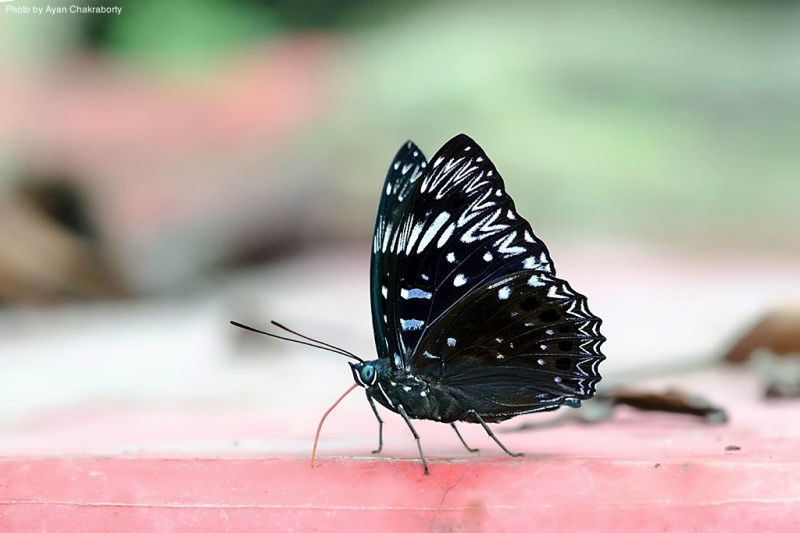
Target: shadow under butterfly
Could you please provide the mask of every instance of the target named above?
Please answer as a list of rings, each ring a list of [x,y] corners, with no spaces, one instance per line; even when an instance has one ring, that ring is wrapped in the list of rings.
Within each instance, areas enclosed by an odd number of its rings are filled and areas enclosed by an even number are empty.
[[[432,420],[450,424],[466,448],[473,453],[456,428],[455,422],[478,423],[507,454],[517,457],[500,442],[488,425],[528,413],[554,410],[563,405],[578,408],[581,400],[591,398],[601,377],[597,367],[605,358],[599,350],[604,338],[599,331],[601,320],[589,311],[585,298],[557,276],[546,245],[534,234],[529,223],[519,215],[499,173],[483,151],[470,137],[460,134],[445,144],[428,163],[420,149],[409,140],[399,151],[389,169],[383,189],[373,237],[371,268],[371,301],[377,360],[365,361],[351,353],[274,324],[310,342],[278,337],[345,355],[358,362],[350,363],[356,383],[321,417],[312,454],[312,467],[320,430],[329,412],[354,388],[362,386],[379,424],[379,453],[382,448],[382,420],[374,402],[402,416],[416,440],[424,471],[428,475],[427,463],[412,419]],[[274,337],[279,336],[232,322],[238,326]]]

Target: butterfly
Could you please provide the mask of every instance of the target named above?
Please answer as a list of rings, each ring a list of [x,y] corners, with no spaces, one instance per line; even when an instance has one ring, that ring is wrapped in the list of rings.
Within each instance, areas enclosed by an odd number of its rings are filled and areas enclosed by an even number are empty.
[[[554,410],[563,405],[578,407],[581,400],[591,398],[601,377],[597,367],[605,358],[599,349],[605,339],[599,330],[602,321],[588,310],[586,298],[557,276],[548,249],[517,210],[498,171],[478,144],[463,133],[448,141],[429,161],[411,140],[401,147],[391,164],[383,188],[372,241],[370,292],[374,334],[378,359],[367,361],[331,345],[319,344],[357,360],[350,364],[355,383],[345,394],[361,385],[379,424],[378,454],[383,448],[383,422],[375,403],[400,415],[414,435],[425,474],[430,473],[413,419],[433,420],[451,425],[464,446],[471,451],[454,423],[479,423],[500,448],[514,457],[487,425],[523,414]],[[321,423],[344,395],[324,415]]]

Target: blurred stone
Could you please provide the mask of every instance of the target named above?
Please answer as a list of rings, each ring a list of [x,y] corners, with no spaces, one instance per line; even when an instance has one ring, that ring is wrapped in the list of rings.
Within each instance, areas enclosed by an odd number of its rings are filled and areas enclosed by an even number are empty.
[[[785,354],[777,354],[768,349],[756,349],[751,358],[751,363],[761,378],[764,385],[763,395],[767,399],[779,399],[800,398],[800,352]]]
[[[574,422],[585,424],[592,424],[611,420],[619,405],[624,405],[640,411],[655,411],[678,414],[686,414],[702,418],[706,424],[711,425],[723,424],[728,422],[727,410],[723,407],[713,404],[703,396],[693,395],[674,389],[670,389],[660,393],[619,388],[608,393],[598,393],[594,398],[582,402],[582,408],[576,412],[568,411],[561,416],[544,422],[532,422],[521,425],[515,431],[557,426],[565,423]]]
[[[0,302],[12,305],[29,305],[76,299],[80,300],[117,298],[127,294],[118,272],[106,258],[82,195],[77,188],[63,181],[46,181],[34,179],[23,183],[18,190],[0,199]]]
[[[601,395],[601,400],[609,400],[614,406],[625,405],[644,411],[657,411],[681,414],[687,414],[704,418],[705,422],[709,424],[719,424],[727,422],[728,417],[725,409],[712,403],[703,396],[691,395],[675,390],[669,390],[662,393],[655,393],[618,389],[606,397]]]
[[[796,308],[775,309],[768,313],[754,326],[737,341],[724,357],[725,361],[737,364],[745,362],[751,359],[758,349],[767,350],[776,357],[786,356],[792,354],[800,356],[800,309]]]

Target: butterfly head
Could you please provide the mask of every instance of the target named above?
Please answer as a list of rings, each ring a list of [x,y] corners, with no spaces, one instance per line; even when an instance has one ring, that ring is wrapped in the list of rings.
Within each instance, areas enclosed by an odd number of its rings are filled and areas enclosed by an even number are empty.
[[[354,378],[357,384],[363,387],[367,388],[374,385],[377,381],[378,377],[378,369],[376,368],[375,361],[367,361],[369,362],[350,363]]]
[[[354,363],[350,363],[356,385],[357,384],[368,389],[375,385],[391,371],[388,361],[384,359]]]

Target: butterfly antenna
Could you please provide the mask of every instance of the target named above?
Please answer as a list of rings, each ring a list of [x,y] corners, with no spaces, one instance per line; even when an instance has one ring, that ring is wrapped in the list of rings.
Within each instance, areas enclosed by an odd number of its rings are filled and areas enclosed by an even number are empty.
[[[306,336],[295,331],[275,321],[271,321],[272,324],[281,329],[304,339],[318,344],[319,345],[338,351],[338,353],[357,360],[363,363],[363,360],[354,354],[344,349]]]
[[[230,321],[230,324],[243,329],[268,336],[286,341],[300,344],[335,353],[363,362],[363,360],[351,352],[324,342],[314,339],[298,333],[274,321],[271,322],[272,324],[309,342],[307,342],[278,335],[254,328],[235,321]]]
[[[319,423],[316,433],[314,443],[312,450],[311,463],[311,467],[315,469],[315,459],[317,447],[321,431],[323,424],[327,417],[338,404],[351,392],[360,385],[354,384],[338,398],[334,404],[324,413]]]

